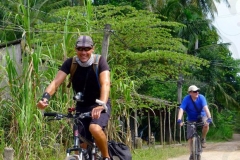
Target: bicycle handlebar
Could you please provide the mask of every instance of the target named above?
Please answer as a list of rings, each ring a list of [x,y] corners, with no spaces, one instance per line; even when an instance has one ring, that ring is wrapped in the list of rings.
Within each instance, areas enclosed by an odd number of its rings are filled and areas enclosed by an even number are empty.
[[[55,116],[53,117],[57,116],[58,113],[50,112],[44,112],[43,115],[46,116]]]
[[[108,111],[108,109],[105,103],[102,101],[98,99],[97,98],[95,102],[98,103],[98,104],[103,106],[106,112]]]
[[[69,114],[65,114],[54,112],[43,112],[43,116],[45,117],[49,116],[47,117],[54,117],[54,119],[59,120],[65,117],[68,118],[78,118],[82,119],[87,118],[91,118],[91,112],[87,112],[78,114],[72,114],[71,112],[76,110],[74,108],[74,110],[71,108],[69,108]],[[105,103],[102,101],[98,99],[96,99],[96,103],[98,103],[98,104],[103,106],[105,111],[106,111],[107,113],[108,109]]]
[[[42,115],[45,117],[54,117],[54,119],[59,120],[65,118],[78,118],[82,119],[87,118],[91,118],[91,112],[87,112],[78,114],[70,114],[72,113],[68,114],[65,114],[53,112],[46,112]]]

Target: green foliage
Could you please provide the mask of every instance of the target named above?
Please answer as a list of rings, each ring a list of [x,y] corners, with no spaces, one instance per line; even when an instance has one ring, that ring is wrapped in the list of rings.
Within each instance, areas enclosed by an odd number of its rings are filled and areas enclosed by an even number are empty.
[[[132,155],[133,155],[133,160],[151,160],[149,159],[156,160],[166,160],[170,158],[171,157],[176,157],[183,154],[187,154],[189,152],[187,147],[177,147],[165,146],[167,147],[160,148],[156,148],[140,149],[136,149]]]
[[[117,54],[116,51],[129,49],[130,50],[140,52],[146,51],[148,49],[161,49],[175,51],[185,52],[186,50],[182,44],[182,39],[178,39],[171,36],[171,33],[176,32],[181,25],[177,23],[171,22],[166,22],[162,21],[158,18],[159,16],[147,11],[138,11],[132,7],[128,6],[119,7],[109,6],[105,6],[93,7],[92,22],[85,18],[91,14],[86,12],[85,8],[81,7],[69,7],[61,8],[61,10],[57,10],[50,15],[55,19],[54,23],[50,23],[40,24],[35,27],[40,31],[38,35],[41,40],[42,44],[46,44],[50,45],[57,44],[61,43],[61,35],[63,31],[63,21],[69,13],[69,22],[68,26],[69,30],[77,33],[79,30],[79,34],[89,34],[91,33],[87,26],[92,26],[92,30],[93,28],[97,34],[92,35],[95,42],[97,42],[95,46],[97,49],[101,48],[99,43],[101,39],[103,32],[101,34],[102,29],[105,24],[111,24],[114,34],[111,39],[111,44],[114,48],[110,47],[109,51],[110,55],[113,54]],[[52,36],[53,33],[56,36]],[[74,45],[75,41],[72,41]]]
[[[164,51],[158,50],[160,51],[148,51],[144,53],[134,53],[128,52],[129,55],[127,59],[126,58],[127,64],[125,64],[129,67],[129,71],[133,74],[134,74],[139,78],[144,77],[142,78],[147,78],[148,80],[153,79],[158,79],[162,80],[169,79],[177,79],[180,73],[185,74],[183,75],[188,75],[191,73],[185,70],[189,68],[189,66],[193,66],[193,69],[197,69],[195,70],[201,69],[201,66],[205,66],[207,67],[208,62],[202,59],[199,59],[192,56],[190,56],[186,54],[182,54],[174,52]]]
[[[171,35],[175,33],[184,25],[173,22],[160,21],[160,16],[144,10],[136,10],[135,8],[128,6],[116,7],[109,5],[95,7],[93,8],[94,12],[92,21],[86,21],[86,13],[84,7],[69,7],[61,8],[61,10],[55,10],[51,16],[56,17],[54,25],[53,23],[38,24],[37,28],[42,31],[47,30],[49,31],[56,30],[56,35],[51,37],[52,33],[46,33],[42,32],[38,34],[39,39],[43,44],[53,45],[60,53],[61,35],[63,28],[62,19],[65,19],[69,14],[67,27],[69,31],[79,30],[79,34],[88,33],[88,29],[87,26],[91,25],[96,31],[100,31],[105,24],[107,23],[111,24],[111,28],[113,29],[113,33],[111,37],[109,52],[109,61],[112,69],[119,67],[127,72],[131,79],[139,81],[136,82],[138,87],[146,81],[146,79],[164,80],[168,79],[172,79],[176,80],[178,76],[181,72],[187,75],[191,73],[185,70],[190,66],[197,70],[202,66],[206,66],[207,62],[185,54],[186,50],[182,43],[182,39],[175,38]],[[97,52],[101,49],[100,38],[102,37],[102,33],[91,34],[95,42],[95,51]],[[72,36],[69,40],[68,48],[66,48],[66,56],[71,56],[73,53],[73,49],[76,37]],[[68,35],[73,34],[69,32]]]
[[[4,149],[5,145],[5,141],[4,130],[1,129],[0,132],[0,152],[2,153]]]
[[[235,118],[236,112],[226,109],[225,109],[218,112],[213,112],[216,114],[212,116],[214,117],[213,118],[214,126],[212,125],[210,125],[210,129],[208,135],[209,139],[220,141],[223,140],[227,140],[231,139],[234,132],[234,130],[233,129],[236,123]],[[214,108],[212,111],[215,110]]]
[[[177,93],[177,88],[176,81],[169,81],[151,80],[152,79],[145,81],[144,85],[142,85],[138,91],[138,93],[146,95],[152,95],[150,96],[166,100],[173,102],[177,100],[177,94],[173,94],[173,93]]]
[[[207,35],[211,39],[213,43],[205,41],[205,44],[195,51],[197,56],[207,60],[211,63],[209,68],[203,67],[203,70],[195,72],[195,77],[204,83],[208,84],[206,92],[207,96],[212,98],[210,102],[215,104],[222,108],[227,108],[238,107],[240,103],[238,103],[233,95],[236,95],[238,87],[236,85],[237,74],[239,73],[239,60],[234,60],[231,56],[231,54],[227,48],[228,44],[216,44],[216,35],[211,31],[209,31],[210,35],[206,33],[204,40],[207,39]]]

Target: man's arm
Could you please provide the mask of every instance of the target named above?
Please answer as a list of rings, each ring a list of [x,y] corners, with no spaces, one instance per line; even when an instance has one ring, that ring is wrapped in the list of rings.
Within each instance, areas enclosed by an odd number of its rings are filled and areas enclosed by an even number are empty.
[[[55,93],[57,89],[65,79],[67,76],[67,74],[66,73],[62,71],[58,71],[58,72],[56,76],[52,82],[50,83],[46,89],[44,94],[47,95],[51,96]],[[40,109],[45,109],[47,107],[48,103],[48,99],[43,97],[37,104],[37,107]]]
[[[206,104],[203,108],[207,116],[207,118],[211,118],[211,114],[207,105]]]
[[[106,104],[108,100],[109,96],[110,88],[110,73],[107,69],[106,71],[101,72],[99,76],[99,80],[101,88],[100,89],[100,96],[99,100],[103,101]],[[97,119],[99,118],[101,113],[104,109],[104,107],[102,106],[97,106],[99,107],[95,107],[92,111],[92,118]]]
[[[99,78],[101,88],[100,93],[100,100],[106,103],[107,103],[109,97],[110,87],[110,72],[108,71],[104,71],[100,73],[100,80]]]
[[[60,70],[57,74],[53,81],[52,81],[46,89],[45,92],[49,93],[51,96],[55,93],[58,87],[60,86],[67,76],[68,75],[64,72]]]
[[[178,120],[181,120],[183,115],[183,110],[184,109],[180,108],[178,114]]]

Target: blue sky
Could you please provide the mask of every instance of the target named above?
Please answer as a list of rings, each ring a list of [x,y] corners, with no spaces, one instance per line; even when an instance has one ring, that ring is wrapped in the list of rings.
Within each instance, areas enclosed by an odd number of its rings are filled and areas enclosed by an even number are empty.
[[[218,10],[218,14],[216,16],[215,14],[215,19],[213,23],[214,26],[217,27],[222,39],[220,42],[225,43],[231,43],[231,45],[229,48],[232,53],[233,53],[232,56],[236,59],[240,59],[240,0],[228,0],[231,6],[229,9],[225,3],[215,3],[216,6]]]

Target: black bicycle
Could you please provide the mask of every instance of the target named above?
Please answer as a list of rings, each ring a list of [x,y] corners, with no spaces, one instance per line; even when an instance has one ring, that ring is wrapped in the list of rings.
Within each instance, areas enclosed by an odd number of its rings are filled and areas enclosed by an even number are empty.
[[[201,142],[201,137],[198,133],[197,131],[197,127],[202,127],[204,124],[204,122],[185,122],[184,125],[187,125],[191,127],[191,129],[193,132],[191,136],[192,142],[192,150],[193,160],[201,160],[202,147]]]
[[[45,112],[44,115],[46,117],[54,117],[51,119],[47,119],[50,120],[61,120],[65,118],[70,119],[72,120],[73,124],[73,146],[67,149],[66,152],[66,159],[64,160],[101,160],[103,159],[99,150],[95,143],[88,140],[84,137],[79,134],[78,126],[76,122],[80,122],[81,124],[81,120],[85,118],[91,118],[91,112],[79,113],[78,114],[75,110],[75,108],[68,108],[68,113],[66,114],[59,113],[53,112]],[[81,148],[80,145],[80,140],[88,145],[87,149]],[[104,106],[104,107],[107,112],[107,107],[104,102],[100,101],[101,100],[96,100],[97,103]],[[75,154],[72,154],[72,152],[75,152],[75,153]],[[79,153],[77,155],[76,152]]]

